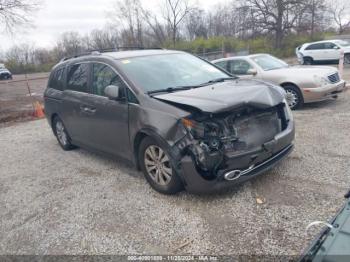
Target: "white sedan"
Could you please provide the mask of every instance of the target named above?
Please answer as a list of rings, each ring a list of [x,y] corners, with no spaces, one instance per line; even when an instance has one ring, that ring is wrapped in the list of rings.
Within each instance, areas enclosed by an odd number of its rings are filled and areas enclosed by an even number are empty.
[[[304,103],[320,101],[328,99],[335,99],[345,88],[345,81],[341,79],[336,68],[327,66],[290,66],[282,60],[267,54],[257,54],[253,55],[243,56],[225,58],[212,61],[216,65],[221,67],[230,73],[239,77],[264,80],[280,86],[285,89],[289,106],[293,109],[301,108]]]

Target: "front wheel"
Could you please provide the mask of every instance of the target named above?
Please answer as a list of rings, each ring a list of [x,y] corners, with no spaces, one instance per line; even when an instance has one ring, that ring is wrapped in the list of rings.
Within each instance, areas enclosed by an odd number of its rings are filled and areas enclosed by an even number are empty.
[[[304,103],[303,97],[302,94],[298,88],[292,85],[287,85],[283,87],[285,89],[286,93],[286,99],[289,106],[292,110],[294,110],[302,107]]]
[[[310,57],[304,57],[303,60],[303,65],[312,65],[313,63],[313,59]]]
[[[173,167],[171,159],[169,155],[166,150],[153,139],[147,136],[140,144],[139,153],[139,159],[141,168],[144,174],[146,179],[153,189],[161,193],[166,194],[174,194],[182,190],[183,188],[182,182],[176,173]]]
[[[53,121],[53,126],[54,132],[59,143],[63,150],[67,151],[70,150],[74,149],[75,147],[71,142],[71,140],[64,125],[62,121],[59,117],[56,116]]]

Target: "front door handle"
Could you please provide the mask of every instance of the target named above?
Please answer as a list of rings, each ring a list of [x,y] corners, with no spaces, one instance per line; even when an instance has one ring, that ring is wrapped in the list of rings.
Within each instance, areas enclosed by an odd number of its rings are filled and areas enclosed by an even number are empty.
[[[88,106],[82,105],[84,106],[80,106],[80,108],[82,112],[90,114],[94,114],[96,112],[96,108],[93,108]]]

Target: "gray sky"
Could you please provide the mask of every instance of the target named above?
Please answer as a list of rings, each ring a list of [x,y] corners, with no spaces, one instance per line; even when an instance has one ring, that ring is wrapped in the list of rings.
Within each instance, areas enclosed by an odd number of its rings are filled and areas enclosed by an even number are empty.
[[[59,35],[66,31],[76,31],[85,34],[96,28],[103,28],[107,21],[107,16],[106,14],[116,0],[42,0],[43,4],[42,8],[36,14],[34,18],[34,28],[29,28],[16,30],[15,36],[11,37],[7,35],[0,34],[1,43],[0,50],[4,51],[15,44],[19,44],[23,42],[32,43],[39,47],[48,47],[53,46]],[[208,9],[218,2],[224,2],[227,0],[193,0],[200,8]],[[159,0],[140,0],[143,2],[147,3],[147,7],[153,10],[159,10]]]

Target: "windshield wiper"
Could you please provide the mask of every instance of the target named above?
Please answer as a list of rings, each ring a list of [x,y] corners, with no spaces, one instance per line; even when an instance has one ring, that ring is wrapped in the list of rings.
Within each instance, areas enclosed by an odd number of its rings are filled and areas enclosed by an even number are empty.
[[[235,80],[239,78],[235,76],[233,77],[224,77],[211,80],[207,82],[207,83],[211,84],[209,83],[214,83],[223,82],[227,80]]]
[[[147,94],[161,93],[163,92],[170,93],[176,91],[187,90],[198,87],[199,86],[183,86],[169,87],[164,89],[160,89],[156,90],[148,91]]]
[[[164,92],[169,93],[177,91],[186,90],[202,87],[213,83],[223,82],[227,80],[234,80],[239,78],[237,77],[223,77],[225,78],[220,78],[214,79],[202,84],[196,85],[183,86],[169,87],[164,89],[160,89],[156,90],[148,91],[147,94],[162,93]]]

